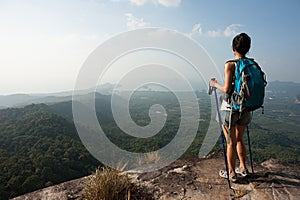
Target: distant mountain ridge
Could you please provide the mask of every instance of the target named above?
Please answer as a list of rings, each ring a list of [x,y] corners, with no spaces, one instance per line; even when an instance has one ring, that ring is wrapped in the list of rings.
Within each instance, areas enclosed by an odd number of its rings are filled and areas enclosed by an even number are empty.
[[[268,83],[266,89],[268,92],[272,92],[274,94],[278,94],[293,97],[295,97],[300,94],[300,83],[289,82],[273,81]]]
[[[64,92],[51,93],[39,94],[20,94],[4,95],[0,95],[0,109],[11,107],[20,107],[31,104],[44,103],[48,104],[62,102],[67,101],[71,101],[72,97],[73,91],[66,91]],[[300,83],[288,82],[276,81],[268,82],[267,89],[267,94],[276,94],[287,95],[295,97],[300,94]],[[111,94],[113,89],[116,85],[108,83],[97,87],[97,91],[95,92],[105,95]],[[85,95],[89,93],[95,93],[91,90],[82,90],[77,94]],[[147,90],[151,90],[153,89],[150,87],[143,88]],[[199,90],[203,89],[201,85],[201,89],[199,86]]]
[[[46,103],[48,104],[66,101],[71,101],[72,97],[73,91],[64,91],[66,92],[49,93],[27,94],[18,94],[4,95],[0,95],[0,109],[11,107],[23,107],[30,104]],[[102,94],[105,95],[111,94],[112,91],[115,86],[115,85],[107,83],[97,87],[96,93]],[[95,92],[90,89],[86,90],[78,91],[75,93],[78,95],[86,95]]]

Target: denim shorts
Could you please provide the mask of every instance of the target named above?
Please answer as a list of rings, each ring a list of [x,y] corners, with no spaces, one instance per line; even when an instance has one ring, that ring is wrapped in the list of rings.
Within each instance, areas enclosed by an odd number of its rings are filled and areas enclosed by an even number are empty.
[[[235,126],[236,124],[241,125],[248,125],[250,123],[251,119],[251,114],[249,111],[245,111],[241,113],[241,116],[239,112],[232,112],[231,117],[231,126]],[[222,119],[223,125],[228,126],[229,126],[230,112],[231,111],[222,111]]]

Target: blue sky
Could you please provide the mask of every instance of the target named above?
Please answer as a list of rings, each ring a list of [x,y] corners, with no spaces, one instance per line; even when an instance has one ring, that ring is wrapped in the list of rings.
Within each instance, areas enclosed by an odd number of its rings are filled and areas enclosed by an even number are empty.
[[[92,51],[104,41],[117,34],[138,28],[149,27],[162,27],[180,32],[195,40],[205,48],[221,72],[225,61],[233,58],[231,50],[231,41],[235,34],[242,32],[248,33],[252,39],[252,47],[248,56],[253,57],[258,61],[266,73],[269,81],[275,80],[300,82],[299,73],[300,53],[300,29],[299,25],[300,17],[300,1],[296,0],[276,1],[244,1],[230,0],[226,1],[206,0],[92,0],[54,0],[50,1],[42,0],[0,0],[0,66],[1,70],[0,77],[0,94],[51,92],[56,92],[72,89],[77,75],[84,61]]]

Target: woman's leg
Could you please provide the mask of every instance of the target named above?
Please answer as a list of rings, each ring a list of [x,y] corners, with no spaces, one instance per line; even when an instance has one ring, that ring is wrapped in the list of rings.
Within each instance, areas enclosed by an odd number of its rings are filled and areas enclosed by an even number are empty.
[[[239,166],[241,170],[243,170],[247,167],[245,165],[246,157],[246,147],[243,141],[243,137],[246,127],[247,126],[241,125],[236,125],[235,131],[237,143],[236,146],[237,154],[240,162],[240,166]]]
[[[225,136],[228,141],[229,138],[230,140],[229,142],[227,141],[227,157],[229,172],[229,174],[231,174],[235,173],[236,159],[237,158],[236,153],[236,143],[237,145],[236,136],[236,132],[235,134],[236,129],[235,127],[231,127],[230,132],[230,138],[228,136],[228,127],[223,125],[223,131]]]

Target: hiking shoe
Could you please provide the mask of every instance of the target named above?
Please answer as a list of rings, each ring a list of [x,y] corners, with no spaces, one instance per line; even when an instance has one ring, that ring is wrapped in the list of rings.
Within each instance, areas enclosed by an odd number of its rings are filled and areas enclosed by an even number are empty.
[[[220,170],[219,172],[219,176],[223,178],[227,178],[226,179],[228,178],[227,173],[227,171],[225,170]],[[229,180],[235,183],[236,181],[237,183],[237,177],[235,173],[229,175]]]
[[[249,172],[247,168],[246,168],[243,170],[242,170],[238,167],[236,168],[235,169],[235,173],[239,174],[244,177],[245,177],[249,176]]]

